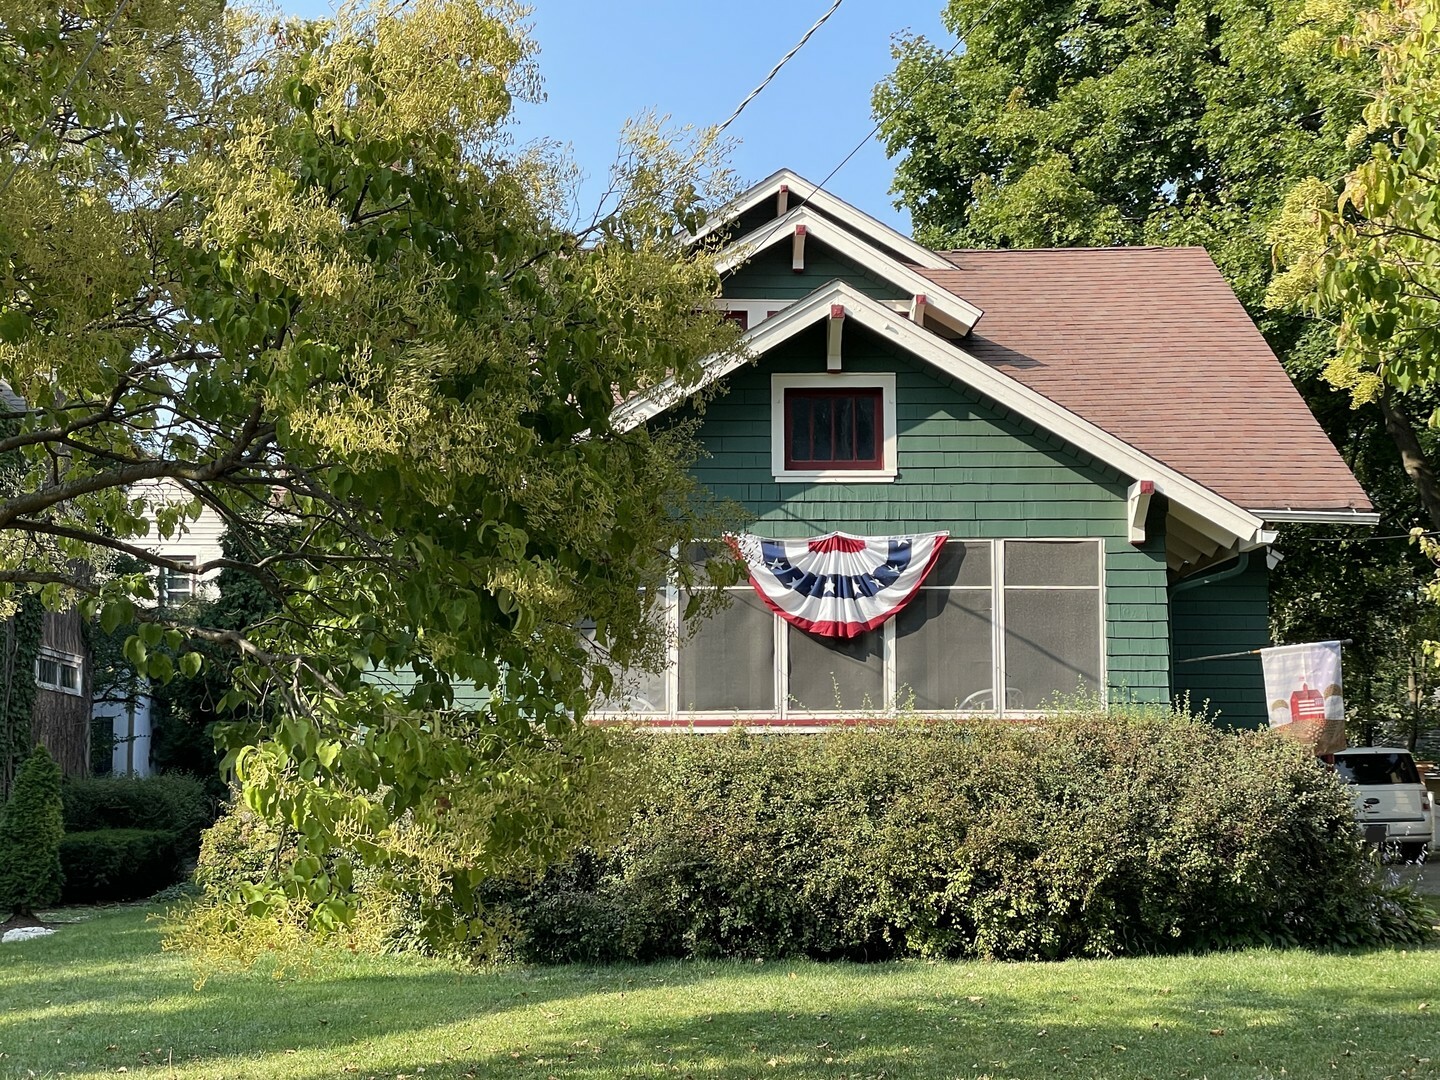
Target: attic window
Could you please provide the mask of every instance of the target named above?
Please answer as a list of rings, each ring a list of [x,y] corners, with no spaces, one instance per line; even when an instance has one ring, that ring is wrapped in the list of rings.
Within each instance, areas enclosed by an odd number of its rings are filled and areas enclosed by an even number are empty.
[[[776,375],[772,377],[772,467],[776,480],[839,481],[889,481],[896,476],[894,375],[849,373],[817,375]]]
[[[841,389],[815,388],[793,388],[785,390],[785,468],[789,470],[827,468],[844,469],[877,469],[883,467],[882,394],[878,386]]]

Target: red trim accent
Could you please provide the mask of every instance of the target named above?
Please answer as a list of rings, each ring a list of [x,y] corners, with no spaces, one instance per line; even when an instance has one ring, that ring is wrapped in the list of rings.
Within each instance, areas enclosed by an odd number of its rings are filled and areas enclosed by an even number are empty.
[[[1142,480],[1140,483],[1139,490],[1141,494],[1153,494],[1155,485],[1153,480]]]
[[[830,308],[830,319],[844,319],[846,312],[843,304],[832,304]]]
[[[791,387],[784,390],[783,408],[784,416],[784,465],[786,470],[876,470],[884,467],[884,449],[885,441],[883,392],[880,387],[835,389],[803,387]],[[874,402],[874,456],[869,458],[835,459],[796,458],[792,455],[794,418],[792,402],[802,399],[868,399]],[[816,442],[812,413],[808,444],[813,454]],[[832,453],[835,442],[833,417],[830,438]],[[859,409],[852,408],[852,425]],[[852,447],[855,442],[852,430]]]
[[[810,550],[822,553],[837,551],[852,553],[864,550],[867,542],[862,538],[848,536],[840,533],[835,533],[828,536],[812,540],[809,544]]]
[[[818,636],[849,640],[857,638],[862,634],[879,627],[908,605],[933,569],[949,537],[949,533],[941,533],[936,543],[930,559],[911,590],[889,611],[863,623],[843,623],[831,621],[810,621],[786,612],[775,604],[756,582],[752,571],[748,579],[754,590],[768,608],[786,622],[804,631]],[[737,553],[739,549],[732,541]]]

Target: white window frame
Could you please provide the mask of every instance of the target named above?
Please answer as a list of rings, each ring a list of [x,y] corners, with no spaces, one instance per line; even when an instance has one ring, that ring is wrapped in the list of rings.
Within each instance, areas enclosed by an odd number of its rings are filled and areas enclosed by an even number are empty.
[[[865,483],[893,482],[898,474],[896,419],[896,376],[892,373],[851,373],[837,372],[818,374],[776,374],[771,376],[771,440],[772,474],[778,482]],[[785,395],[791,389],[825,389],[880,390],[882,399],[881,469],[833,469],[805,470],[787,469],[785,465]]]
[[[894,714],[899,702],[896,618],[889,619],[881,626],[884,700],[870,709],[802,709],[792,702],[788,690],[790,624],[775,614],[771,618],[775,659],[772,672],[775,709],[758,710],[688,710],[679,702],[680,617],[679,590],[673,586],[665,590],[664,624],[668,643],[666,669],[663,673],[669,709],[650,713],[627,710],[597,710],[591,715],[609,720],[622,719],[644,726],[659,727],[695,726],[699,730],[722,730],[737,722],[777,726],[799,731],[823,729],[834,721],[851,721]],[[992,616],[992,687],[1003,687],[1006,666],[1005,643],[1005,596],[1007,589],[1041,589],[1057,591],[1094,591],[1097,595],[1097,640],[1099,644],[1098,691],[1102,705],[1108,702],[1108,631],[1105,539],[1093,537],[1025,537],[981,538],[955,537],[949,542],[990,545]],[[1062,586],[1009,586],[1005,584],[1005,555],[1007,541],[1031,543],[1091,543],[1096,553],[1098,576],[1096,585]],[[1003,704],[1000,708],[979,710],[917,710],[921,716],[958,718],[980,716],[1025,720],[1045,715],[1045,709],[1037,704],[1013,709]],[[921,585],[923,591],[983,591],[983,586]],[[747,579],[725,589],[728,593],[754,591]]]
[[[199,592],[200,579],[193,569],[188,573],[179,573],[166,568],[159,571],[161,590],[163,594],[160,598],[162,604],[168,607],[180,603],[185,603],[195,599]],[[167,553],[164,557],[174,562],[187,563],[193,568],[199,566],[199,556],[190,553],[174,554]],[[188,584],[188,589],[180,597],[172,596],[171,583],[177,579],[184,579]]]
[[[84,657],[78,654],[43,646],[38,649],[35,666],[35,680],[38,688],[77,697],[83,696],[84,664]],[[66,687],[58,681],[53,682],[42,678],[41,671],[42,660],[75,670],[75,687]]]

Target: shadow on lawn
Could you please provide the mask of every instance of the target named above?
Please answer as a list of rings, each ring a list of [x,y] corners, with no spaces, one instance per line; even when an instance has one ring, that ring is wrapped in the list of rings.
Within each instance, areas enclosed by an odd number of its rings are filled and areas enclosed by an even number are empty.
[[[995,994],[977,1001],[917,993],[883,997],[877,997],[837,1007],[821,998],[787,1009],[728,1008],[653,1021],[620,1019],[591,1008],[582,1016],[556,1016],[553,1035],[538,1024],[508,1045],[496,1045],[495,1033],[479,1025],[466,1032],[485,1048],[441,1056],[435,1054],[391,1055],[361,1070],[367,1075],[389,1072],[429,1080],[475,1076],[605,1078],[640,1075],[858,1077],[1043,1076],[1166,1077],[1435,1075],[1428,1063],[1416,1068],[1434,1035],[1433,1022],[1397,991],[1366,994],[1342,1003],[1297,1002],[1277,993],[1219,991],[1183,1001],[1159,994],[1105,1010],[1105,1024],[1087,1023],[1085,1002],[1037,1003],[1034,998]],[[325,1068],[290,1075],[318,1080],[346,1067],[348,1047],[336,1046]],[[1382,1020],[1387,1034],[1377,1043],[1367,1043],[1367,1034]],[[897,976],[894,967],[874,968],[876,976]]]
[[[1138,962],[1120,978],[1099,977],[1094,964],[998,965],[665,964],[638,968],[563,968],[464,973],[423,965],[380,972],[364,959],[334,963],[313,977],[274,982],[259,974],[217,977],[196,992],[188,965],[169,957],[155,962],[156,929],[118,925],[106,929],[104,954],[86,955],[95,942],[43,943],[7,969],[0,1015],[1,1077],[31,1067],[68,1071],[77,1064],[108,1071],[169,1063],[249,1075],[257,1070],[302,1079],[403,1074],[421,1080],[475,1076],[608,1078],[641,1075],[845,1077],[1032,1076],[1179,1077],[1440,1075],[1426,1048],[1434,1041],[1434,1020],[1398,977],[1394,986],[1346,986],[1344,998],[1326,995],[1322,980],[1284,991],[1289,959],[1259,954],[1242,977],[1220,970],[1196,977],[1188,960]]]

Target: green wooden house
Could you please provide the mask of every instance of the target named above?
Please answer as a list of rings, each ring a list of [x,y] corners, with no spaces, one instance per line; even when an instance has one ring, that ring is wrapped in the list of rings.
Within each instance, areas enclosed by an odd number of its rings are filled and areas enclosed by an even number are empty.
[[[1275,526],[1283,522],[1370,523],[1377,519],[1361,489],[1204,250],[1180,248],[932,252],[786,170],[753,187],[695,238],[721,243],[722,308],[744,328],[748,357],[714,357],[703,380],[717,393],[702,413],[700,479],[744,507],[753,533],[782,540],[840,531],[867,538],[948,531],[940,557],[908,603],[882,625],[851,639],[820,638],[778,618],[747,583],[735,588],[732,604],[698,628],[682,626],[683,596],[669,604],[673,645],[666,673],[628,678],[602,708],[658,726],[722,727],[736,723],[806,729],[903,708],[925,713],[1030,716],[1077,692],[1110,700],[1207,702],[1223,724],[1262,725],[1267,715],[1257,659],[1182,664],[1187,658],[1268,644],[1268,582]],[[694,386],[666,385],[619,408],[621,424],[660,423],[689,409]]]

